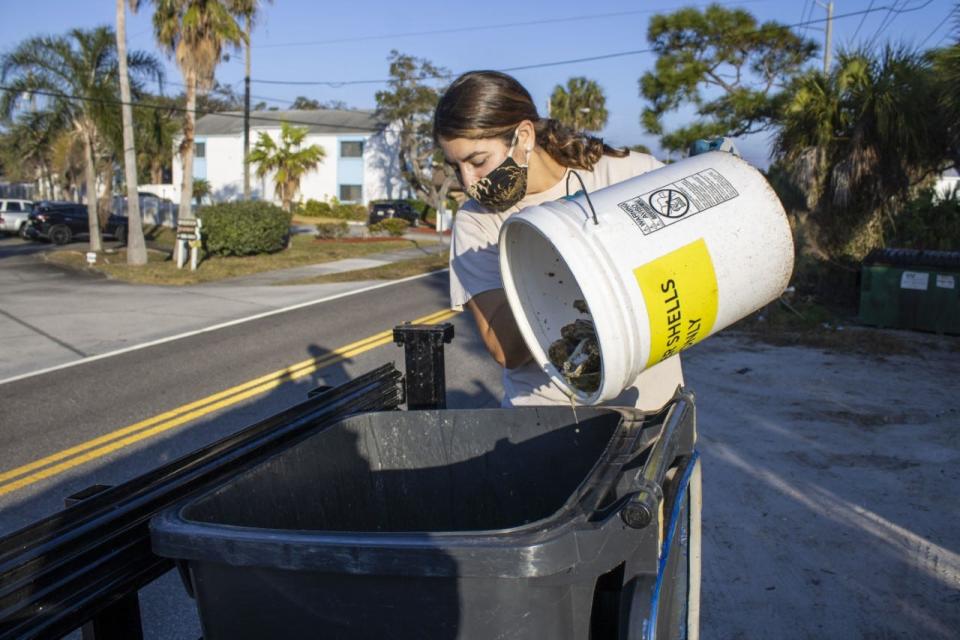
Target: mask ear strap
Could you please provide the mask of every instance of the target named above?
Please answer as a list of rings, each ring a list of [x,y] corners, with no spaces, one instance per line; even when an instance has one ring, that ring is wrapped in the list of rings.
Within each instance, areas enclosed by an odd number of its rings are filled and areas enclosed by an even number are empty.
[[[512,157],[512,155],[518,141],[519,133],[519,126],[515,131],[512,139],[510,147],[508,149],[508,157]],[[532,152],[532,147],[525,147],[525,158],[524,163],[518,166],[524,167],[528,167],[529,163],[529,157]]]

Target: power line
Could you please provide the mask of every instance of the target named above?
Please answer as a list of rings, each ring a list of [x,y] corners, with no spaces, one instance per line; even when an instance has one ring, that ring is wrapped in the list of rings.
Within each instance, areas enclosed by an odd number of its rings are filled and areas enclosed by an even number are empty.
[[[852,37],[851,36],[851,41],[855,40],[858,33],[866,20],[867,14],[864,14],[861,19]],[[872,9],[875,0],[871,0],[868,6],[868,10]]]
[[[947,24],[951,17],[960,10],[960,6],[954,6],[940,22],[935,25],[933,29],[928,34],[918,45],[918,49],[922,49],[926,42],[941,28],[946,24]]]
[[[80,96],[45,90],[30,90],[24,91],[16,90],[20,93],[87,102],[114,106],[129,105],[135,108],[142,108],[187,113],[188,109],[174,105],[165,105],[143,102],[127,102],[117,99],[103,99]],[[284,122],[295,125],[314,126],[320,126],[351,131],[357,131],[359,127],[296,120],[287,118],[267,117],[253,114],[261,114],[265,112],[251,112],[251,121],[255,120],[264,123],[280,124]],[[195,116],[210,115],[218,115],[223,117],[243,119],[243,113],[194,110]],[[10,92],[15,91],[12,87],[0,85],[0,91]]]
[[[494,24],[474,27],[463,27],[388,34],[322,40],[258,45],[258,49],[312,46],[399,38],[490,30],[526,26],[535,26],[545,24],[599,19],[651,13],[658,10],[637,10],[603,14],[584,15],[571,17],[509,23]]]
[[[256,49],[323,45],[410,37],[482,31],[525,26],[533,26],[609,18],[654,13],[663,9],[644,9],[637,10],[598,14],[589,14],[577,16],[485,25],[464,27],[459,27],[390,34],[384,34],[312,41],[281,43],[258,45]],[[739,5],[746,4],[764,3],[770,0],[744,0],[734,3]],[[735,4],[731,2],[721,4]]]
[[[502,68],[497,71],[505,72],[541,68],[620,57],[652,52],[652,48],[643,49],[572,59]],[[388,83],[392,80],[361,80],[337,82],[333,81],[281,81],[252,79],[252,82],[263,84],[306,86],[325,85],[336,87],[350,85]],[[433,79],[448,79],[455,76],[451,73],[444,74],[430,74],[418,76],[414,79],[422,80]]]
[[[262,101],[280,104],[289,107],[296,101],[286,98],[271,97],[262,95],[251,94],[251,98]],[[158,85],[162,84],[185,88],[186,84],[164,80],[160,82],[149,77],[146,81],[149,83]],[[219,83],[221,87],[229,88],[242,83],[244,81],[240,80],[232,83]],[[241,104],[236,106],[238,110],[242,108]],[[216,113],[224,113],[220,111]]]
[[[806,21],[812,14],[812,9],[814,5],[814,0],[808,0],[801,14],[801,22]],[[805,25],[800,35],[805,36],[807,29]]]
[[[900,14],[894,14],[896,7],[900,4],[900,0],[896,0],[893,5],[893,9],[889,10],[882,20],[880,25],[871,38],[868,44],[868,48],[872,48],[881,34],[895,19]],[[904,8],[908,0],[903,0]]]
[[[514,71],[534,69],[642,54],[655,51],[651,48],[647,48],[587,57],[503,68],[499,71]],[[300,86],[321,86],[338,87],[368,84],[386,84],[392,81],[387,79],[350,80],[340,81],[323,80],[299,81],[253,79],[251,81],[261,84]],[[885,11],[892,12],[898,15],[919,10],[931,4],[934,0],[927,0],[921,5],[911,8],[896,9],[897,0],[893,6],[885,6],[833,15],[833,20],[863,15],[874,12]],[[827,22],[831,18],[818,18],[788,25],[777,25],[773,27],[764,26],[754,32],[760,33],[767,29],[788,29]],[[415,80],[448,79],[455,76],[451,74],[428,74],[414,77]]]
[[[143,102],[126,102],[115,99],[102,99],[71,95],[59,92],[43,90],[27,90],[20,93],[112,105],[121,105],[128,104],[133,107],[187,113],[187,108],[173,105],[162,105]],[[642,49],[567,60],[517,66],[504,69],[502,71],[513,71],[539,68],[639,54],[653,51],[653,49]],[[922,4],[909,9],[905,8],[896,9],[896,2],[892,8],[887,6],[835,15],[833,19],[840,19],[877,11],[891,11],[897,15],[920,10],[931,4],[934,0],[928,0]],[[258,121],[277,124],[282,122],[310,126],[315,126],[320,123],[293,120],[285,118],[272,118],[257,115],[250,118]],[[333,82],[327,81],[305,82],[268,81],[275,84],[325,84],[386,83],[390,80],[367,81]],[[823,18],[790,25],[765,26],[754,31],[758,33],[770,28],[779,29],[795,28],[802,25],[826,22],[827,18]],[[205,115],[216,114],[224,117],[243,118],[243,113],[223,112],[213,112],[194,110],[194,115]],[[356,131],[356,127],[324,124],[323,126]],[[418,79],[449,77],[453,74],[422,76]],[[1,91],[14,91],[12,87],[0,85]],[[280,99],[270,99],[280,102]]]

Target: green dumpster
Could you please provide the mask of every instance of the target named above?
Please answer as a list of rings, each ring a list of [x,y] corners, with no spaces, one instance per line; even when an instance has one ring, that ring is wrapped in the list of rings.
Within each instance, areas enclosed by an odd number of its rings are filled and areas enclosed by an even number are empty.
[[[919,330],[950,334],[960,334],[960,252],[928,251],[901,249],[882,249],[871,252],[862,264],[859,320],[865,324],[882,327]]]

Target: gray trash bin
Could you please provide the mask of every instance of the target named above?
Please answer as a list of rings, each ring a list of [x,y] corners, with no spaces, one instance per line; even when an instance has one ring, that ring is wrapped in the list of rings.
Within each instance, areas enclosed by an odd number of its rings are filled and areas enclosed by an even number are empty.
[[[539,639],[645,637],[652,611],[685,600],[662,586],[665,569],[686,562],[678,532],[675,559],[657,558],[663,541],[659,520],[641,529],[628,527],[619,512],[636,492],[644,462],[663,419],[623,410],[577,408],[578,423],[568,407],[361,413],[313,435],[154,518],[150,528],[155,552],[180,561],[198,604],[205,640],[253,638],[520,638]],[[666,488],[668,499],[677,502],[684,492]],[[668,541],[676,523],[665,523]],[[675,510],[668,502],[663,510],[667,518]]]

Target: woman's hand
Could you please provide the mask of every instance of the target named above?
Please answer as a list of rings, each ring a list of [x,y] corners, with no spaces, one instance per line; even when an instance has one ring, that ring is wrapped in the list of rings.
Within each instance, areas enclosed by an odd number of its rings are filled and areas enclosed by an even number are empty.
[[[491,355],[502,366],[508,369],[512,369],[522,366],[532,359],[514,319],[503,288],[483,292],[470,299],[465,306],[471,310],[478,326],[481,336]]]

